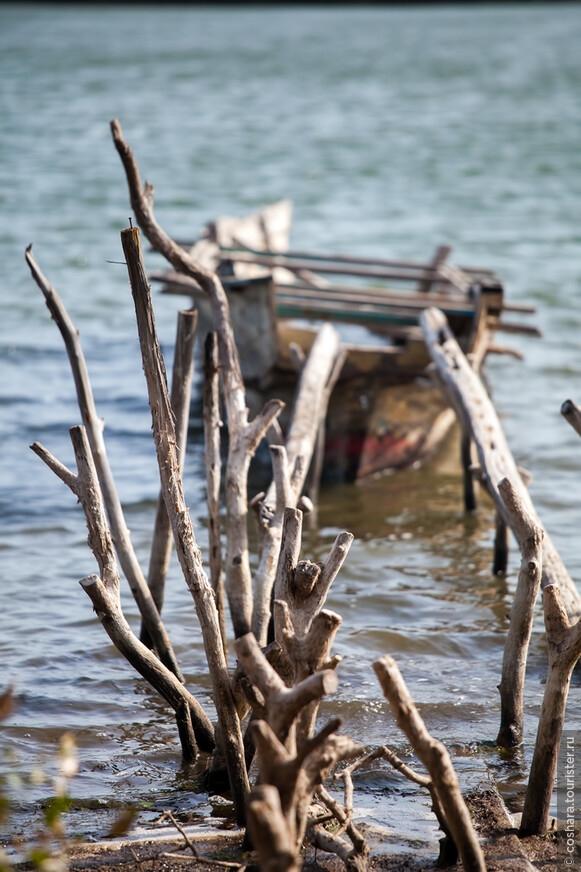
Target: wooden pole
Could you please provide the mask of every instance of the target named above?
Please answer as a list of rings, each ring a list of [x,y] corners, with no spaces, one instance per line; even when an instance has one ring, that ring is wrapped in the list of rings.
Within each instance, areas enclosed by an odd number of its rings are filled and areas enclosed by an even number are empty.
[[[212,332],[207,335],[204,347],[204,426],[205,442],[206,490],[208,509],[208,526],[210,581],[215,594],[220,623],[220,627],[225,656],[227,651],[225,612],[225,597],[222,566],[222,557],[220,509],[221,458],[220,445],[220,429],[222,425],[220,414],[219,395],[219,375],[217,334]]]

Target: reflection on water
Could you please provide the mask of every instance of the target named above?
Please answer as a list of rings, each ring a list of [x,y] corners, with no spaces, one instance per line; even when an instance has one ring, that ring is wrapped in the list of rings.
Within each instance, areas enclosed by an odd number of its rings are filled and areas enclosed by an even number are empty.
[[[65,463],[73,465],[67,429],[79,422],[73,387],[60,338],[24,265],[24,248],[30,241],[80,331],[113,468],[138,556],[146,566],[159,484],[137,340],[118,236],[128,217],[127,194],[107,123],[118,116],[147,176],[156,184],[156,214],[175,236],[193,236],[205,221],[223,213],[242,214],[285,195],[295,200],[294,248],[426,260],[441,242],[453,244],[456,262],[488,265],[504,278],[509,301],[537,303],[541,342],[517,335],[500,338],[525,353],[526,361],[495,357],[487,362],[489,382],[516,460],[532,471],[531,496],[574,578],[580,576],[578,471],[581,457],[577,436],[558,417],[561,401],[578,393],[579,205],[579,116],[581,20],[575,5],[304,9],[145,7],[37,6],[34,15],[14,4],[0,7],[0,118],[2,304],[0,422],[2,439],[0,660],[3,678],[16,687],[17,709],[3,727],[3,771],[53,770],[60,735],[67,729],[76,734],[81,762],[70,828],[102,836],[118,804],[138,803],[143,827],[167,804],[226,826],[225,806],[199,791],[196,771],[181,769],[176,731],[164,705],[133,673],[108,642],[77,580],[95,570],[81,513],[72,496],[27,448],[37,438]],[[330,485],[323,490],[316,519],[305,520],[304,555],[324,559],[340,529],[351,530],[356,539],[328,601],[344,618],[335,646],[342,655],[339,692],[323,705],[323,714],[341,713],[346,731],[369,746],[387,742],[407,760],[410,752],[379,691],[370,663],[385,652],[394,655],[430,729],[450,746],[464,788],[493,778],[513,810],[522,802],[547,664],[541,617],[537,612],[529,660],[524,746],[508,756],[495,749],[501,657],[519,557],[513,552],[507,579],[491,576],[492,506],[485,496],[476,517],[463,513],[456,434],[425,471],[415,470],[353,486]],[[436,836],[426,797],[380,762],[356,774],[357,811],[395,851],[412,843],[433,856]],[[189,686],[211,711],[211,694],[193,605],[174,561],[163,613]],[[202,550],[207,548],[199,409],[193,413],[185,486]],[[11,788],[17,806],[10,825],[21,834],[50,788],[30,784]],[[155,296],[163,349],[172,355],[176,301]],[[574,725],[581,716],[580,680],[575,677],[567,716]],[[132,626],[140,622],[126,589],[122,599]],[[149,269],[161,264],[148,253]]]

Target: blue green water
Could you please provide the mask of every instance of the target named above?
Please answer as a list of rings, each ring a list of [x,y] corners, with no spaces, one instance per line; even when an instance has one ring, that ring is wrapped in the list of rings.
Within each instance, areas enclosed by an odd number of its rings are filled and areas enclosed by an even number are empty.
[[[205,799],[188,793],[171,717],[111,648],[77,581],[95,568],[86,545],[84,523],[73,497],[27,448],[37,439],[69,465],[73,463],[67,428],[79,422],[73,386],[60,337],[26,268],[23,249],[32,241],[39,264],[59,292],[81,334],[117,483],[139,557],[147,561],[158,482],[131,302],[118,236],[131,214],[121,165],[110,140],[109,120],[118,118],[146,177],[156,185],[156,217],[176,237],[194,236],[204,222],[221,214],[243,214],[283,196],[294,199],[293,247],[426,261],[440,243],[452,244],[454,261],[491,267],[503,278],[509,301],[535,303],[542,340],[502,334],[499,340],[524,352],[525,360],[492,357],[486,366],[490,386],[515,458],[533,473],[531,492],[541,517],[574,578],[581,576],[579,547],[581,443],[558,413],[567,396],[580,401],[581,185],[581,6],[576,3],[415,7],[265,7],[6,4],[0,6],[0,303],[1,307],[0,682],[15,684],[18,707],[1,729],[14,762],[2,764],[25,773],[51,763],[61,732],[72,729],[80,746],[81,770],[74,783],[75,797],[105,807],[110,797],[211,810]],[[322,492],[318,526],[305,537],[305,554],[319,560],[342,528],[357,536],[329,602],[344,618],[334,649],[344,655],[338,694],[324,709],[344,713],[346,730],[370,746],[385,742],[406,753],[371,670],[372,661],[386,652],[396,657],[431,731],[449,744],[464,787],[493,777],[515,811],[521,804],[543,687],[545,650],[539,611],[530,653],[524,749],[508,762],[493,747],[499,720],[497,685],[518,555],[513,551],[507,580],[491,577],[492,510],[486,502],[476,519],[464,516],[454,439],[432,466],[357,488],[339,487]],[[425,802],[381,766],[360,776],[356,785],[360,814],[400,851],[414,837],[433,855],[436,837]],[[209,702],[200,638],[189,595],[174,564],[165,610],[166,621],[190,686]],[[202,448],[195,440],[187,451],[186,485],[202,548],[205,544]],[[50,787],[16,789],[12,828],[18,833]],[[177,300],[156,296],[157,318],[164,349],[171,355]],[[77,812],[70,826],[101,836],[110,817]],[[569,702],[569,724],[580,724],[581,689],[576,678]],[[128,617],[136,625],[135,607],[124,594]],[[150,269],[163,265],[151,254]]]

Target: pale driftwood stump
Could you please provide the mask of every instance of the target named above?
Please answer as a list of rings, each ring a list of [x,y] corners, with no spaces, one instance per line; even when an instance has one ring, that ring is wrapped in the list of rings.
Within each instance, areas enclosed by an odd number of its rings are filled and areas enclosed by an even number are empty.
[[[486,872],[484,854],[474,831],[469,814],[461,794],[456,775],[448,753],[442,743],[434,739],[429,733],[415,706],[395,661],[390,657],[386,656],[372,664],[385,695],[394,713],[397,724],[407,736],[419,758],[428,771],[438,798],[449,831],[454,841],[466,872]]]
[[[231,319],[227,295],[216,273],[196,260],[164,231],[155,218],[153,208],[154,188],[149,182],[143,184],[135,158],[124,138],[118,120],[112,120],[111,125],[113,140],[125,170],[131,203],[137,222],[154,249],[162,254],[177,271],[193,278],[208,297],[211,306],[214,329],[218,336],[220,371],[229,432],[229,442],[225,489],[227,526],[225,567],[228,597],[235,636],[242,635],[250,630],[252,615],[252,580],[249,561],[247,522],[248,503],[247,494],[247,474],[251,458],[268,427],[279,413],[283,405],[279,400],[272,400],[252,422],[248,422],[248,411],[242,374]]]

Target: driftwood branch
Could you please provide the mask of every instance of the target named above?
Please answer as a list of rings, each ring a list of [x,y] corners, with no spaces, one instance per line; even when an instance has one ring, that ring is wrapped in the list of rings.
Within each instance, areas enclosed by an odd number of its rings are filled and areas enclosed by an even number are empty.
[[[342,364],[345,359],[340,347],[338,334],[330,324],[325,324],[319,332],[302,369],[286,441],[286,461],[283,465],[279,455],[273,454],[273,481],[262,502],[259,513],[262,541],[261,560],[256,574],[252,628],[261,645],[265,645],[270,617],[271,595],[275,579],[276,565],[281,539],[284,508],[296,508],[310,467],[318,437],[324,425],[330,393],[327,386],[330,378],[336,380],[338,361]],[[295,471],[292,476],[289,472],[290,468]]]
[[[76,476],[60,464],[37,442],[31,448],[69,487],[78,498],[84,510],[89,534],[88,542],[98,564],[100,576],[94,575],[81,580],[81,585],[90,598],[101,623],[115,646],[135,668],[174,709],[185,759],[194,759],[196,752],[196,742],[204,750],[212,750],[214,746],[214,733],[211,723],[201,706],[177,678],[133,633],[122,612],[120,598],[120,579],[110,534],[101,497],[96,470],[84,427],[76,427],[70,430],[78,471]]]
[[[116,488],[103,437],[104,424],[97,413],[87,367],[78,333],[57,293],[41,271],[29,247],[26,252],[26,260],[34,279],[44,295],[47,306],[62,335],[72,369],[82,421],[86,428],[110,525],[113,539],[120,563],[150,636],[161,660],[183,681],[183,677],[169,639],[135,553]]]
[[[498,483],[507,477],[515,489],[525,510],[538,526],[542,526],[532,501],[511,453],[493,405],[478,374],[472,369],[449,327],[445,315],[438,309],[430,308],[421,313],[420,319],[429,350],[447,394],[460,420],[468,427],[477,448],[480,465],[490,493],[499,512],[510,527],[511,519],[499,492]],[[581,597],[549,535],[544,530],[543,547],[543,587],[552,584],[558,584],[568,614],[572,618],[581,615]]]
[[[454,841],[466,872],[485,872],[484,855],[473,828],[468,811],[462,797],[455,772],[447,750],[442,743],[434,739],[429,733],[415,706],[395,661],[390,657],[386,656],[372,664],[378,680],[395,716],[397,724],[407,736],[419,758],[429,773],[450,833]]]
[[[509,627],[504,652],[501,682],[499,686],[501,701],[501,723],[497,743],[503,747],[514,747],[522,742],[523,730],[523,704],[525,673],[528,647],[533,625],[534,608],[541,584],[543,531],[526,512],[515,489],[507,478],[499,483],[499,491],[511,520],[511,525],[521,549],[522,559],[516,590],[511,610]]]
[[[280,401],[271,401],[254,424],[248,424],[248,411],[238,353],[233,332],[227,295],[217,275],[200,264],[183,248],[171,239],[156,221],[153,211],[153,186],[147,182],[143,185],[136,160],[124,138],[118,120],[112,120],[111,125],[113,140],[125,170],[131,203],[137,222],[154,249],[162,254],[177,271],[193,278],[207,295],[211,305],[214,329],[218,335],[220,370],[229,431],[229,448],[226,475],[226,500],[227,536],[225,565],[228,595],[235,636],[242,635],[250,630],[252,614],[252,582],[249,561],[247,523],[247,476],[250,459],[262,437],[283,406]]]
[[[568,693],[573,670],[581,655],[581,619],[571,623],[564,607],[560,590],[556,585],[550,585],[543,590],[544,615],[549,657],[548,671],[533,757],[520,828],[520,835],[542,834],[547,831],[549,820],[550,803],[555,778],[559,746],[562,734]]]
[[[194,366],[193,360],[198,315],[196,310],[178,311],[178,318],[172,374],[171,405],[174,414],[179,468],[183,470],[186,447]],[[159,493],[150,557],[148,576],[148,584],[158,611],[161,613],[164,597],[165,583],[173,545],[171,528],[162,492]],[[142,624],[141,639],[146,645],[151,646],[151,640],[146,626]]]
[[[245,816],[245,803],[249,788],[240,725],[231,692],[227,667],[221,638],[219,618],[212,589],[202,563],[200,551],[194,536],[192,521],[186,504],[178,460],[175,430],[165,375],[165,369],[159,345],[151,300],[151,293],[144,265],[138,228],[130,228],[121,232],[121,239],[127,265],[136,314],[139,338],[152,416],[153,428],[162,488],[178,556],[186,582],[192,594],[201,628],[207,662],[219,721],[221,738],[238,820],[243,823]]]
[[[286,749],[266,722],[258,720],[252,726],[258,751],[260,787],[268,786],[270,821],[267,832],[263,835],[258,827],[252,823],[252,833],[257,848],[261,853],[261,868],[276,868],[276,852],[284,845],[285,851],[292,850],[292,858],[285,857],[285,863],[290,861],[298,863],[299,854],[308,823],[308,815],[314,793],[334,766],[340,761],[349,759],[361,753],[362,747],[345,737],[335,734],[341,722],[337,719],[313,737],[298,754],[293,754]],[[264,798],[264,791],[254,788],[249,798],[248,817],[251,822],[255,816],[255,802],[259,807]],[[324,849],[342,852],[345,846],[337,844]],[[263,826],[267,825],[262,815]]]

